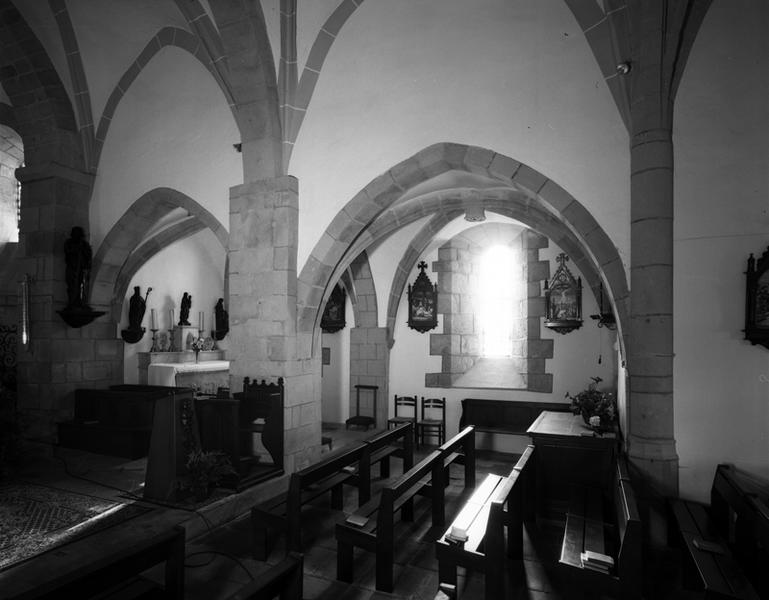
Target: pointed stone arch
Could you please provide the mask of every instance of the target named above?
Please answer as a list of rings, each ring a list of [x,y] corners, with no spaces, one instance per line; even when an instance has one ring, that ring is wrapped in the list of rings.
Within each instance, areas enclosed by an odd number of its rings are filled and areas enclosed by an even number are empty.
[[[320,317],[319,309],[326,295],[329,281],[337,279],[339,270],[343,270],[363,249],[413,220],[436,213],[463,209],[478,201],[478,191],[447,190],[420,197],[418,202],[395,203],[412,187],[448,171],[455,170],[478,174],[500,182],[500,187],[482,191],[483,208],[504,214],[522,222],[548,237],[570,254],[592,287],[597,290],[601,280],[617,315],[620,340],[626,331],[628,291],[627,275],[616,247],[587,209],[559,185],[534,169],[514,159],[485,148],[451,143],[439,143],[426,148],[391,168],[368,184],[335,217],[313,250],[300,274],[298,284],[298,331],[314,332]]]
[[[172,188],[156,188],[142,195],[115,224],[105,238],[94,257],[91,298],[92,304],[102,310],[109,310],[114,319],[119,318],[124,295],[133,275],[150,258],[171,244],[206,228],[211,230],[226,251],[229,243],[229,236],[223,225],[208,211],[190,197]],[[180,207],[189,213],[189,217],[162,230],[150,238],[145,240],[146,233],[160,220]]]

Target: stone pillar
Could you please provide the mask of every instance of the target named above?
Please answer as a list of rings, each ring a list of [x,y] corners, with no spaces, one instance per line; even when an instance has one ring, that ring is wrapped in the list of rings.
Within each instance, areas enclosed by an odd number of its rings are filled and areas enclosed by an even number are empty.
[[[19,269],[30,276],[30,348],[28,352],[20,351],[18,359],[19,407],[30,421],[29,436],[51,438],[55,435],[55,423],[70,418],[72,414],[74,388],[101,387],[122,382],[123,370],[122,340],[116,340],[114,323],[105,315],[80,328],[72,328],[65,323],[56,311],[64,308],[67,303],[65,276],[64,244],[74,226],[81,226],[88,233],[88,204],[92,182],[91,176],[55,163],[50,163],[39,166],[19,168],[16,173],[22,184],[22,211],[19,251]]]
[[[634,133],[631,144],[631,299],[630,342],[628,350],[628,369],[630,377],[629,430],[628,449],[631,460],[645,473],[649,484],[666,497],[678,494],[678,457],[676,452],[674,432],[673,375],[673,152],[670,128],[655,128]]]
[[[630,156],[631,180],[630,342],[628,348],[629,395],[628,414],[628,453],[633,463],[644,475],[644,482],[656,495],[674,496],[678,495],[678,463],[674,435],[673,374],[673,157],[672,134],[673,102],[668,82],[672,79],[671,65],[665,61],[666,52],[674,52],[666,44],[670,25],[664,3],[644,2],[636,6],[639,44],[632,71]]]
[[[230,245],[228,253],[230,335],[228,357],[231,361],[230,374],[230,387],[233,392],[242,390],[244,377],[272,381],[284,377],[285,393],[285,444],[284,469],[289,473],[308,464],[319,451],[321,434],[320,389],[320,359],[313,358],[311,335],[298,339],[296,329],[298,206],[298,182],[294,177],[285,176],[242,184],[230,189]]]

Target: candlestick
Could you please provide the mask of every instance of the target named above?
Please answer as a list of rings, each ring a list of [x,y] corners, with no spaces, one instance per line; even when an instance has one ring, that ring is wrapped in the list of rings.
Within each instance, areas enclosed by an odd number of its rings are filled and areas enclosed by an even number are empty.
[[[158,346],[157,348],[156,337],[156,333],[159,329],[151,328],[152,334],[152,345],[150,349],[151,353],[160,351],[159,350]],[[154,319],[154,315],[151,314],[152,319]]]
[[[169,332],[169,341],[170,339],[169,345],[168,352],[175,352],[176,350],[174,344],[174,331],[173,327],[168,330]],[[172,326],[173,324],[173,319],[172,321]]]

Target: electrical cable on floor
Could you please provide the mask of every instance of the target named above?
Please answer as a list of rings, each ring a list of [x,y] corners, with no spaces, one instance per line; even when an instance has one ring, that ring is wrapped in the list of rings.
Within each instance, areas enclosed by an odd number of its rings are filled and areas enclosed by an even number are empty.
[[[215,555],[207,562],[199,564],[189,564],[185,562],[185,568],[197,568],[209,565],[214,559],[216,555],[223,556],[233,561],[241,567],[248,575],[252,581],[255,580],[255,577],[239,558],[231,554],[222,551],[212,550],[204,550],[190,553],[186,555],[186,559],[197,555],[210,554]]]
[[[86,477],[71,472],[65,459],[57,454],[56,450],[60,446],[47,441],[30,438],[22,438],[26,441],[51,446],[53,449],[52,455],[63,464],[65,473],[69,476],[95,485],[121,492],[129,499],[163,508],[170,508],[195,513],[202,519],[209,533],[214,530],[214,526],[206,516],[198,509],[185,507],[178,505],[148,499],[138,495],[131,491]],[[100,498],[107,501],[113,501],[115,498]]]

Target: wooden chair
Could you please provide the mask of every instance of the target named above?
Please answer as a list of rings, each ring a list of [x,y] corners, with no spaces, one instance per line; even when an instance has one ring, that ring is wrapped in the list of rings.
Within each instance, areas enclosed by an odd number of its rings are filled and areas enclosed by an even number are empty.
[[[416,426],[417,446],[424,444],[425,436],[438,437],[437,446],[445,442],[446,425],[445,410],[445,398],[421,398],[421,418],[417,421]]]
[[[388,429],[406,423],[411,423],[414,429],[415,441],[416,441],[417,404],[417,396],[398,396],[397,393],[394,397],[394,416],[388,419]],[[410,412],[413,416],[409,416],[403,412]]]

